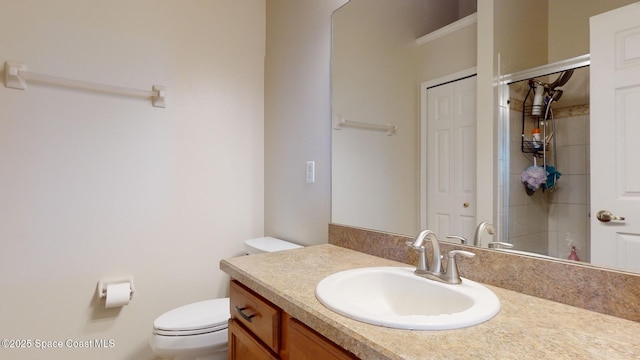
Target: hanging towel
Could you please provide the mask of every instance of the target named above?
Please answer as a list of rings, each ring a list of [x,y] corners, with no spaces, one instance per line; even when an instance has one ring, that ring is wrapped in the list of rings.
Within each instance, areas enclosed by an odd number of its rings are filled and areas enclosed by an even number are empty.
[[[545,186],[544,184],[544,189],[552,190],[555,188],[557,181],[560,177],[562,174],[553,166],[548,165],[547,167],[546,165],[546,172],[547,176]]]

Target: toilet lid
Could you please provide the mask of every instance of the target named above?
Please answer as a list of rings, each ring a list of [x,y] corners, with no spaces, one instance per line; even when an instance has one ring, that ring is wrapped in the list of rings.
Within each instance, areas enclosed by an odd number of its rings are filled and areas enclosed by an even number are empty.
[[[229,303],[229,298],[222,298],[198,302],[176,308],[161,315],[154,322],[154,329],[157,334],[172,335],[190,335],[227,328],[230,316]]]
[[[244,241],[245,246],[250,253],[256,253],[273,252],[292,249],[301,248],[302,246],[290,242],[275,238],[271,237],[262,237],[260,238],[249,239]]]

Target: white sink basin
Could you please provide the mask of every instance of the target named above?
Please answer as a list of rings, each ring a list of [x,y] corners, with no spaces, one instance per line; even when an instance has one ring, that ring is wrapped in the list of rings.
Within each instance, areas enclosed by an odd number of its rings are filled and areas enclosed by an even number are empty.
[[[464,278],[462,284],[456,285],[446,284],[420,277],[414,274],[414,268],[396,267],[372,267],[348,270],[333,274],[320,281],[316,288],[316,297],[326,307],[344,316],[370,324],[394,328],[421,330],[447,330],[473,326],[488,320],[495,316],[500,309],[500,302],[492,291],[480,284]]]

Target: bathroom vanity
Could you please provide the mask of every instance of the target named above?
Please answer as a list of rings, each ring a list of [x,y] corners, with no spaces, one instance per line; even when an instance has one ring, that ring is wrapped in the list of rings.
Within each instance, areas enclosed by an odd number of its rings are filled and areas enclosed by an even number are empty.
[[[418,331],[394,329],[363,323],[337,314],[322,305],[315,297],[315,287],[324,278],[337,272],[354,268],[378,266],[409,266],[403,263],[385,259],[329,244],[287,251],[239,257],[221,261],[220,268],[231,276],[231,300],[232,318],[229,325],[231,359],[243,359],[243,352],[262,352],[264,357],[253,355],[252,359],[353,359],[467,359],[471,358],[520,359],[576,358],[583,359],[640,359],[640,343],[635,334],[640,333],[640,323],[594,312],[488,285],[501,301],[501,310],[493,319],[475,326],[456,330],[436,331]],[[259,304],[267,304],[267,310],[260,309],[260,320],[267,319],[266,332],[255,329],[255,324],[247,322],[235,308],[245,308],[244,316],[250,317]],[[330,353],[319,355],[311,352],[324,349]]]
[[[231,318],[229,322],[229,356],[230,360],[249,359],[255,360],[270,359],[317,359],[354,360],[356,357],[303,324],[275,305],[235,280],[230,282],[230,298]]]

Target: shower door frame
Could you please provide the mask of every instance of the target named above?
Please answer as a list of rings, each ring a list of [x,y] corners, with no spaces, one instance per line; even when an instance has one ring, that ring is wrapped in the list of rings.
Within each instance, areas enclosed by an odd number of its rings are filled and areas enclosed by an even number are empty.
[[[497,221],[496,221],[498,241],[503,242],[509,242],[509,202],[510,186],[509,182],[510,174],[510,170],[509,166],[510,162],[510,141],[509,137],[510,131],[510,115],[509,92],[509,85],[521,81],[581,67],[590,66],[590,54],[584,55],[516,72],[498,77],[498,164],[497,169],[498,173],[497,210]]]

